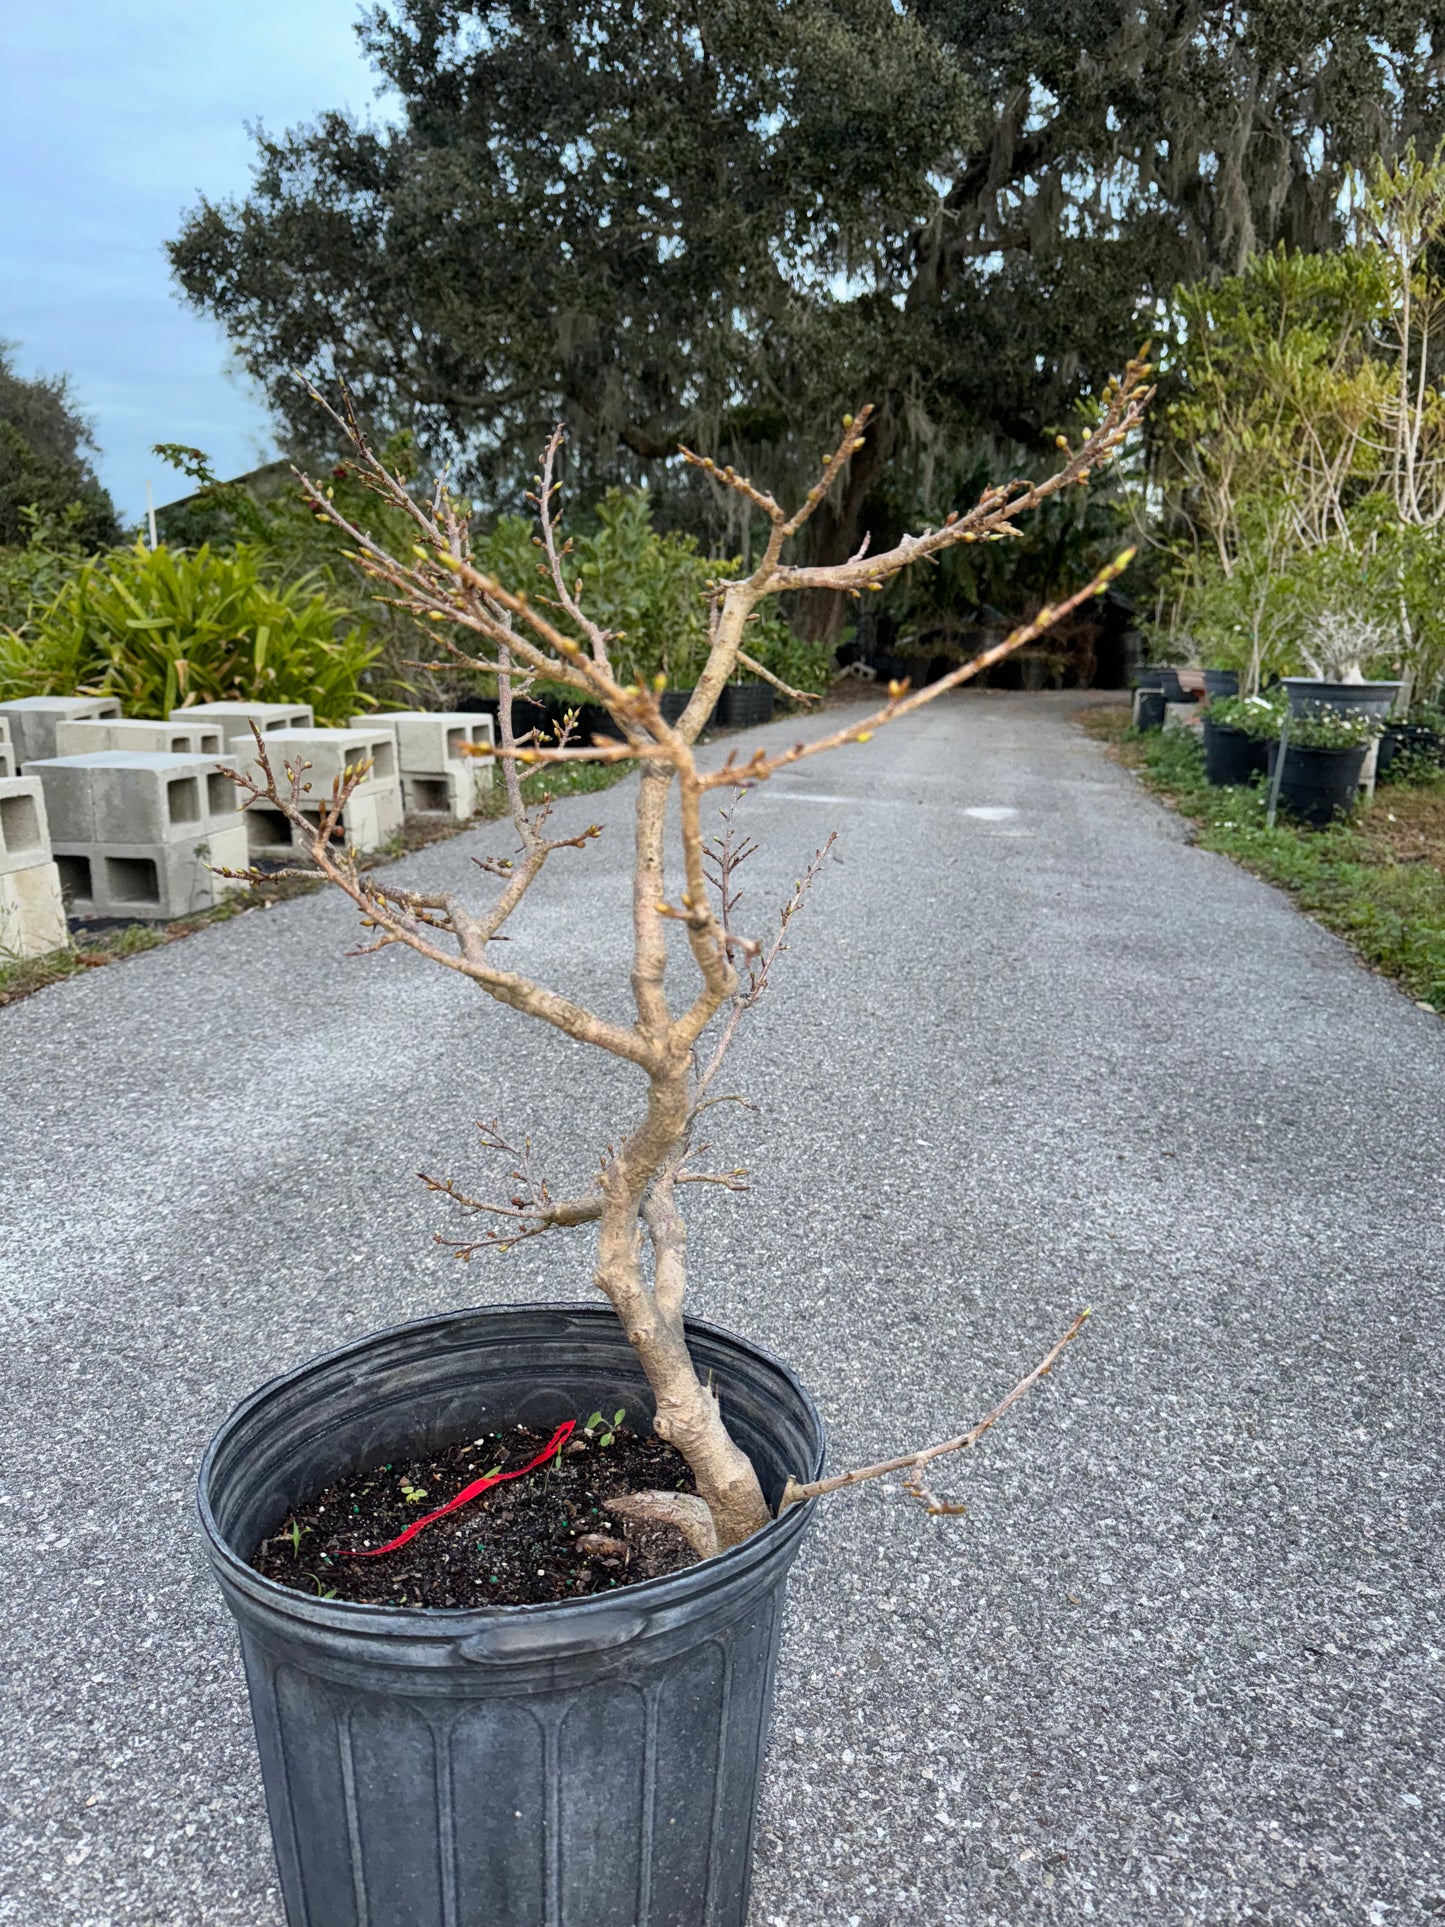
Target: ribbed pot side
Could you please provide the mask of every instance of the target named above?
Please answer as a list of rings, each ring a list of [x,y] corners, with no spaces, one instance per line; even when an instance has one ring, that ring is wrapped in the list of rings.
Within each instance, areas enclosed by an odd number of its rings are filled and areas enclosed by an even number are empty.
[[[462,1311],[392,1329],[336,1351],[266,1385],[232,1413],[209,1446],[197,1497],[212,1564],[238,1625],[289,1927],[745,1927],[757,1796],[768,1725],[786,1579],[813,1507],[797,1506],[739,1547],[679,1574],[564,1605],[421,1612],[309,1598],[259,1577],[244,1560],[292,1506],[345,1475],[402,1453],[420,1454],[518,1421],[545,1430],[591,1409],[624,1406],[639,1427],[651,1423],[651,1394],[611,1308],[525,1306]],[[751,1457],[774,1506],[788,1475],[817,1476],[825,1441],[810,1397],[780,1362],[711,1326],[689,1323],[692,1356],[719,1390],[731,1434]]]

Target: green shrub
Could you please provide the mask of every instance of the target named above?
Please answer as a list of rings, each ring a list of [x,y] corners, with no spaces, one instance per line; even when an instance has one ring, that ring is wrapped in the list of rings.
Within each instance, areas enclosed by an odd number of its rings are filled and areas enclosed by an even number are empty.
[[[1207,717],[1216,727],[1238,729],[1255,740],[1275,740],[1279,737],[1282,718],[1287,706],[1287,696],[1281,688],[1260,695],[1214,698],[1208,703]]]
[[[739,559],[708,559],[692,535],[658,532],[652,525],[652,505],[646,491],[609,490],[595,509],[595,529],[573,536],[567,563],[569,578],[580,585],[580,606],[591,619],[618,638],[609,648],[614,668],[624,682],[644,682],[663,674],[674,689],[693,685],[707,660],[710,584],[740,573]],[[817,691],[826,686],[831,652],[807,643],[773,615],[750,625],[745,651],[794,687]],[[529,589],[535,580],[539,559],[531,519],[505,515],[488,535],[475,538],[475,562],[511,589]]]
[[[360,688],[361,676],[378,653],[350,610],[307,576],[281,585],[266,580],[259,551],[244,543],[225,553],[205,545],[194,551],[137,546],[72,564],[46,606],[31,609],[22,627],[0,632],[0,698],[83,690],[115,695],[130,716],[162,716],[185,702],[236,699],[311,703],[320,723],[342,723],[371,700]]]

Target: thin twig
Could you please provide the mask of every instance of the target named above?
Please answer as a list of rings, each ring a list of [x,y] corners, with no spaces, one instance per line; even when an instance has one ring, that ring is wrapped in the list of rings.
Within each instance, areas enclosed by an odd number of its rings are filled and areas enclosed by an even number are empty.
[[[987,1416],[968,1432],[915,1452],[806,1484],[799,1484],[790,1478],[785,1488],[779,1511],[795,1503],[829,1494],[891,1473],[921,1468],[938,1457],[972,1447],[1036,1384],[1051,1372],[1060,1356],[1081,1331],[1091,1314],[1092,1308],[1086,1308],[1046,1356]]]

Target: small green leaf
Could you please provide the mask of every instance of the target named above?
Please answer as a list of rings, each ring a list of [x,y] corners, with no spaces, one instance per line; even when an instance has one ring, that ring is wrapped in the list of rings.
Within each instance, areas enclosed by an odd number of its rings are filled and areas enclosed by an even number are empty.
[[[594,1412],[585,1422],[584,1429],[590,1432],[602,1426],[603,1420],[601,1410]]]
[[[613,1417],[612,1424],[614,1428],[620,1427],[626,1415],[626,1408],[619,1408]]]

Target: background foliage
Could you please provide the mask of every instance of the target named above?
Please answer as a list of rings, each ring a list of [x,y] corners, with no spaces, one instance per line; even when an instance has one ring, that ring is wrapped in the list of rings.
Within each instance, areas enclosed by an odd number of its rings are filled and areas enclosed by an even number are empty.
[[[256,180],[244,200],[198,202],[170,246],[186,297],[218,320],[294,435],[310,441],[315,427],[289,368],[344,374],[378,425],[413,429],[428,458],[458,457],[464,482],[488,508],[509,508],[552,420],[570,423],[582,495],[650,477],[660,516],[747,555],[732,503],[670,461],[678,439],[701,445],[777,490],[811,480],[831,421],[863,398],[879,404],[878,424],[843,493],[811,526],[812,560],[838,559],[896,511],[907,480],[1021,447],[1037,459],[1077,405],[1149,334],[1176,283],[1238,273],[1252,254],[1276,245],[1322,253],[1341,239],[1340,199],[1350,165],[1441,133],[1445,6],[1296,0],[1209,7],[1200,0],[1023,0],[1003,9],[974,0],[599,0],[397,0],[369,15],[362,38],[397,107],[395,126],[335,114],[258,142]],[[833,599],[801,614],[810,630],[833,634],[839,610]]]
[[[1279,248],[1253,258],[1238,276],[1179,290],[1173,308],[1167,399],[1159,415],[1159,462],[1149,480],[1163,492],[1166,624],[1176,643],[1221,666],[1238,667],[1250,688],[1271,674],[1317,670],[1320,634],[1354,632],[1356,666],[1365,673],[1408,676],[1420,696],[1432,694],[1445,674],[1445,552],[1445,402],[1439,388],[1445,351],[1445,287],[1437,262],[1445,227],[1445,167],[1408,154],[1393,169],[1380,166],[1356,187],[1350,244],[1330,254],[1289,253]],[[1141,499],[1141,512],[1153,522],[1156,504]]]
[[[15,370],[13,345],[0,342],[0,550],[27,543],[37,520],[63,524],[74,545],[91,549],[118,539],[119,527],[113,503],[95,475],[91,460],[95,447],[91,428],[75,406],[66,377],[23,379]]]
[[[195,551],[137,546],[82,560],[68,572],[51,601],[32,611],[24,629],[0,632],[0,697],[81,692],[115,694],[127,715],[162,717],[185,702],[241,698],[312,703],[319,723],[341,724],[369,701],[360,679],[377,652],[348,609],[306,576],[281,585],[265,580],[261,553],[244,542],[223,553],[204,545]]]

